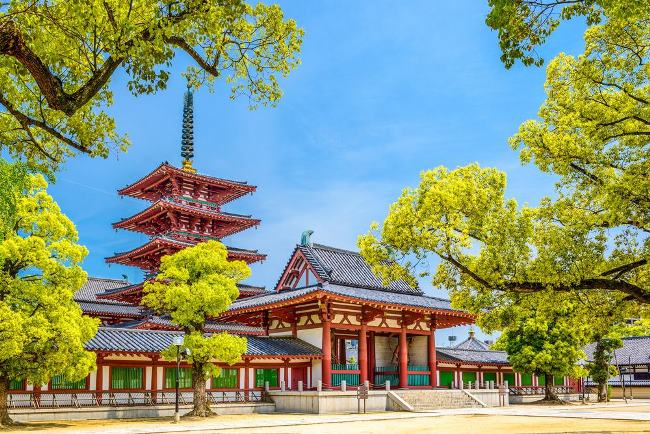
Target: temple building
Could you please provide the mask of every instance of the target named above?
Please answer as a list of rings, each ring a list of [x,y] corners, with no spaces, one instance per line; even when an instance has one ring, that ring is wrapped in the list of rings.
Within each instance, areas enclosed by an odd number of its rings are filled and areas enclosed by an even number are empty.
[[[311,242],[311,231],[306,231],[288,259],[276,283],[270,290],[253,285],[239,285],[240,295],[225,313],[207,323],[208,332],[227,332],[247,337],[248,347],[240,362],[231,366],[215,361],[222,369],[220,375],[206,381],[210,398],[225,401],[246,401],[260,399],[264,389],[337,390],[367,383],[373,388],[418,389],[459,388],[466,384],[507,383],[513,387],[531,387],[543,385],[535,376],[515,373],[508,364],[505,353],[491,350],[473,336],[454,348],[437,348],[435,331],[474,323],[472,314],[452,308],[449,300],[426,295],[421,289],[400,281],[386,285],[375,275],[359,253]],[[71,382],[58,376],[48,384],[37,387],[18,381],[12,383],[12,406],[86,405],[151,405],[171,402],[176,375],[175,362],[162,359],[160,354],[180,332],[168,317],[156,315],[140,304],[144,282],[156,274],[163,256],[207,240],[218,240],[230,245],[230,236],[260,225],[260,219],[225,211],[226,204],[256,191],[256,187],[245,182],[224,179],[197,173],[193,163],[193,96],[188,88],[183,111],[182,164],[179,168],[165,161],[142,178],[118,191],[120,195],[141,199],[149,204],[141,212],[113,224],[114,228],[144,233],[151,238],[142,245],[106,258],[107,263],[139,267],[144,273],[144,281],[130,283],[124,280],[92,277],[74,296],[85,313],[102,320],[98,334],[88,342],[87,349],[97,353],[97,370],[80,382]],[[229,258],[253,264],[264,260],[266,255],[255,250],[228,246]],[[184,395],[191,393],[191,369],[183,361],[180,379]],[[356,348],[356,359],[346,354],[348,347]],[[558,379],[559,384],[570,386],[567,379]],[[80,395],[89,401],[79,405]]]

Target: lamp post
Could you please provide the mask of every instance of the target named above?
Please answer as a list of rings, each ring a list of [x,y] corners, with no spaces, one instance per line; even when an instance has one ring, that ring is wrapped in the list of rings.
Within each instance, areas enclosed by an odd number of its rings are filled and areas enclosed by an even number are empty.
[[[178,423],[180,421],[179,406],[179,392],[180,372],[181,350],[181,346],[183,345],[184,339],[182,335],[173,337],[173,344],[176,345],[177,351],[177,364],[176,368],[175,389],[175,404],[174,423]]]

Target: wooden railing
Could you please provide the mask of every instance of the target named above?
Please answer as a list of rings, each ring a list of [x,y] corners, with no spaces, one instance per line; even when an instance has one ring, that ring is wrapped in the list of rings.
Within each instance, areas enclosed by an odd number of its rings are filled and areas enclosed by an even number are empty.
[[[521,396],[522,395],[545,395],[545,386],[510,386],[509,389],[511,395]],[[565,394],[578,393],[573,387],[569,386],[551,386],[552,390],[557,394]]]
[[[101,392],[92,391],[82,392],[70,392],[63,390],[61,391],[41,391],[36,393],[32,391],[14,392],[8,394],[8,407],[13,408],[36,408],[85,407],[108,406],[146,406],[170,404],[175,404],[176,395],[174,391],[119,391],[111,392],[107,391]],[[227,391],[207,391],[208,401],[212,404],[240,402],[271,402],[268,393],[262,390],[231,390]],[[193,400],[193,391],[181,391],[179,395],[179,403],[183,405],[191,404]]]

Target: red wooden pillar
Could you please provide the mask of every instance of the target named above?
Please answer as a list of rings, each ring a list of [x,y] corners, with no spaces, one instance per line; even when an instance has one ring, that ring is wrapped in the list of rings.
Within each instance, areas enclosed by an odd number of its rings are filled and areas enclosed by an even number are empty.
[[[325,318],[323,322],[322,339],[322,349],[323,353],[322,370],[322,380],[325,388],[331,386],[331,365],[332,361],[331,352],[331,326],[329,318]]]
[[[399,387],[403,389],[408,388],[408,352],[407,341],[406,328],[403,324],[399,337]]]
[[[103,392],[103,361],[104,361],[103,357],[98,355],[96,359],[97,372],[96,377],[96,399],[99,406],[102,402]]]
[[[245,371],[244,374],[244,383],[243,387],[244,391],[244,397],[245,401],[249,401],[250,376],[250,371],[249,362],[250,361],[246,360],[244,366]]]
[[[363,322],[359,331],[358,338],[359,348],[358,361],[360,372],[360,384],[364,384],[368,379],[368,362],[367,339],[367,325]]]
[[[297,321],[294,321],[291,326],[292,328],[292,336],[293,338],[297,338]]]
[[[368,343],[368,372],[369,380],[374,384],[375,362],[376,362],[375,355],[375,333],[371,331],[369,334]]]
[[[437,383],[436,366],[437,365],[435,343],[435,329],[432,328],[429,335],[428,340],[428,362],[430,373],[430,386],[433,388],[437,387]]]
[[[339,338],[338,341],[338,350],[339,360],[341,364],[345,364],[347,363],[346,344],[346,340],[343,338]]]
[[[151,398],[153,403],[156,404],[157,402],[158,376],[157,373],[157,368],[158,356],[153,356],[152,359],[152,367]]]

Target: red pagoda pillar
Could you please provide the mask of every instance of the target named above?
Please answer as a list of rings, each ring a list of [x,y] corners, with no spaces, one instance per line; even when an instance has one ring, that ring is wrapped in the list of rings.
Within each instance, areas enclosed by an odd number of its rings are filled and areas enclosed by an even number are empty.
[[[322,363],[322,380],[325,388],[331,386],[331,365],[332,361],[331,354],[331,326],[329,318],[323,320],[322,341],[323,360]]]
[[[374,384],[376,358],[375,360],[375,333],[371,331],[369,334],[368,343],[368,372],[369,380]]]
[[[408,352],[407,341],[406,328],[403,324],[401,330],[399,337],[399,387],[404,389],[408,388]]]
[[[363,322],[359,331],[358,338],[359,348],[358,361],[360,372],[360,384],[364,384],[368,379],[368,362],[367,339],[367,325]]]
[[[433,388],[437,387],[437,382],[436,367],[437,363],[436,359],[435,338],[435,329],[431,327],[430,334],[428,337],[428,361],[430,373],[430,386]]]

